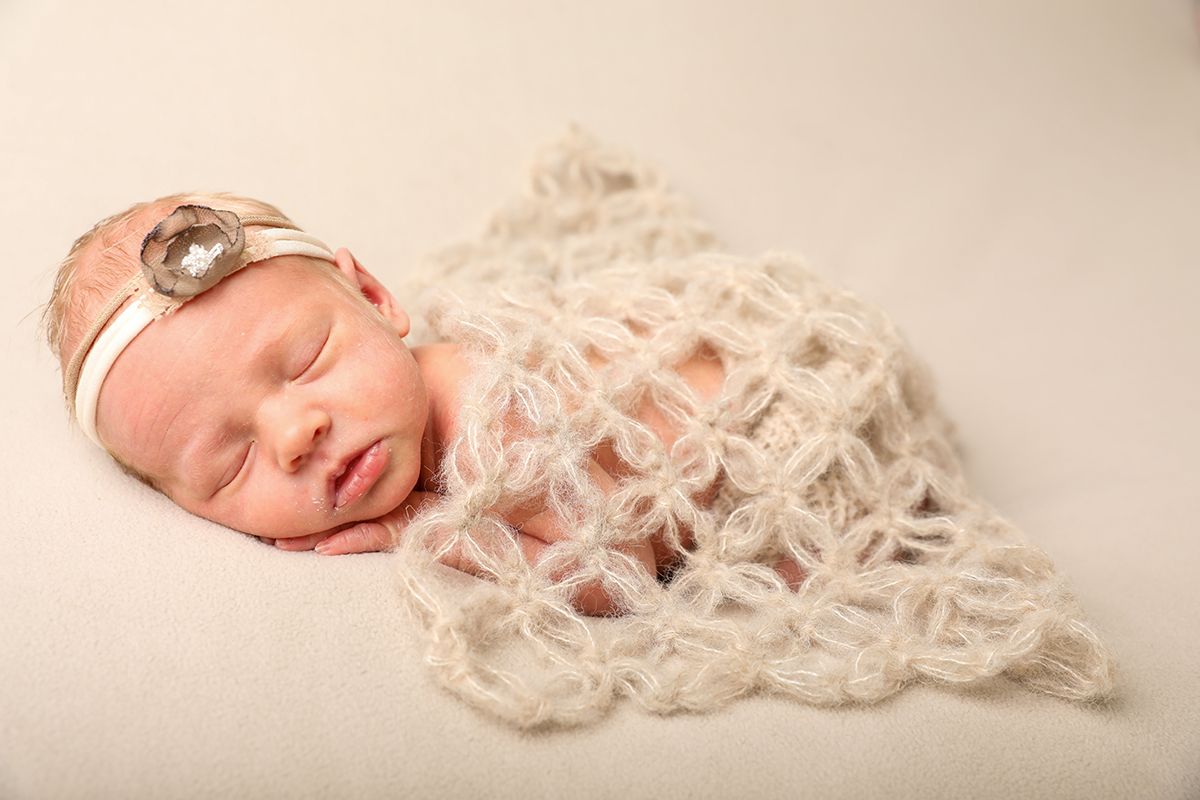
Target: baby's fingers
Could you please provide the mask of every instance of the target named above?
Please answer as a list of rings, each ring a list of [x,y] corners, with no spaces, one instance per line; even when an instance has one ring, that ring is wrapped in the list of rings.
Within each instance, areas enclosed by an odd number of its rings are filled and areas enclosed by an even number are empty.
[[[376,522],[362,522],[332,535],[317,544],[315,548],[317,552],[326,555],[336,555],[382,551],[390,548],[393,542],[391,533],[383,524]]]
[[[302,551],[311,550],[324,539],[330,535],[326,532],[322,532],[305,536],[288,538],[278,538],[274,540],[274,546],[279,549],[289,551]]]

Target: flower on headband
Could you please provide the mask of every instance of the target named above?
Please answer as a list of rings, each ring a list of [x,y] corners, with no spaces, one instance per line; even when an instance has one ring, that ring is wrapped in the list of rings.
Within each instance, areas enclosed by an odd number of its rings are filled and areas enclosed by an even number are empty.
[[[141,255],[143,272],[151,286],[159,293],[173,298],[189,298],[204,292],[238,268],[245,243],[245,234],[237,213],[196,205],[182,205],[156,225],[143,240]]]

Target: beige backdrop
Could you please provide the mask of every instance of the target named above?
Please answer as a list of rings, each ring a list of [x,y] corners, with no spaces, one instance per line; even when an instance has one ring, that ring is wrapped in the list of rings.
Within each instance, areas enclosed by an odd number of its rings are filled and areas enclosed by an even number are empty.
[[[0,1],[0,223],[6,455],[0,462],[0,797],[448,796],[799,797],[1200,797],[1200,633],[1196,392],[1200,241],[1200,58],[1191,5],[1183,0],[914,0],[910,2],[357,2],[195,3]],[[231,190],[268,198],[332,246],[348,245],[383,278],[398,278],[417,255],[473,231],[518,185],[534,146],[561,133],[568,119],[662,167],[736,253],[799,249],[819,270],[888,310],[935,371],[946,407],[959,423],[975,488],[1050,553],[1120,662],[1118,701],[1099,711],[1032,694],[1002,682],[964,692],[918,685],[875,707],[822,710],[759,697],[707,716],[652,717],[626,706],[588,730],[527,736],[497,725],[432,685],[422,665],[416,628],[401,613],[386,553],[333,559],[278,552],[187,515],[117,471],[66,422],[55,364],[35,332],[55,264],[90,223],[136,200],[187,189]]]

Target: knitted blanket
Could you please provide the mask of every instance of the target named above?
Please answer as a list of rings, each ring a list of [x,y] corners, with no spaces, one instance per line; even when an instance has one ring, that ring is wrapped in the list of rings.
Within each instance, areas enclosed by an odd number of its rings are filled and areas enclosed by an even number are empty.
[[[539,151],[525,195],[497,213],[483,235],[429,256],[401,290],[416,302],[414,340],[461,342],[475,368],[464,389],[458,433],[442,464],[443,498],[412,519],[396,547],[396,566],[406,603],[427,634],[427,659],[443,686],[515,725],[578,724],[596,718],[625,696],[658,713],[708,710],[758,690],[819,704],[879,700],[915,679],[959,684],[1002,674],[1035,689],[1075,700],[1102,698],[1112,687],[1109,657],[1045,554],[970,491],[963,478],[952,427],[937,406],[931,375],[884,313],[822,279],[793,255],[772,253],[753,258],[728,255],[655,170],[571,127],[565,136]],[[534,566],[525,560],[496,508],[534,495],[544,497],[572,532]],[[677,547],[682,525],[694,532],[694,543],[669,580],[659,581],[612,546],[662,534]],[[718,353],[727,376],[721,394],[704,402],[671,367],[703,344]],[[632,468],[607,496],[583,469],[591,449],[603,440]],[[570,605],[573,591],[598,579],[625,612],[614,618],[583,618]],[[633,412],[649,396],[682,431],[670,453]],[[492,575],[491,582],[461,576],[435,562],[451,546],[461,546]],[[749,434],[770,409],[799,435],[783,444]],[[784,556],[803,567],[804,581],[795,591],[770,566]],[[724,502],[707,509],[691,498],[722,473]],[[582,355],[591,350],[608,359],[596,368]],[[578,568],[565,578],[554,579],[568,563]]]

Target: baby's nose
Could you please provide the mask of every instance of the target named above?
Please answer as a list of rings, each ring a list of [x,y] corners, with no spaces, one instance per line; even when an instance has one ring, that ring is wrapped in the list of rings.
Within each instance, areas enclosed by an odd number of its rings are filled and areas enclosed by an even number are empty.
[[[317,447],[330,428],[330,421],[327,415],[317,410],[309,410],[282,425],[277,446],[277,456],[280,467],[288,472],[294,472],[300,468]]]

